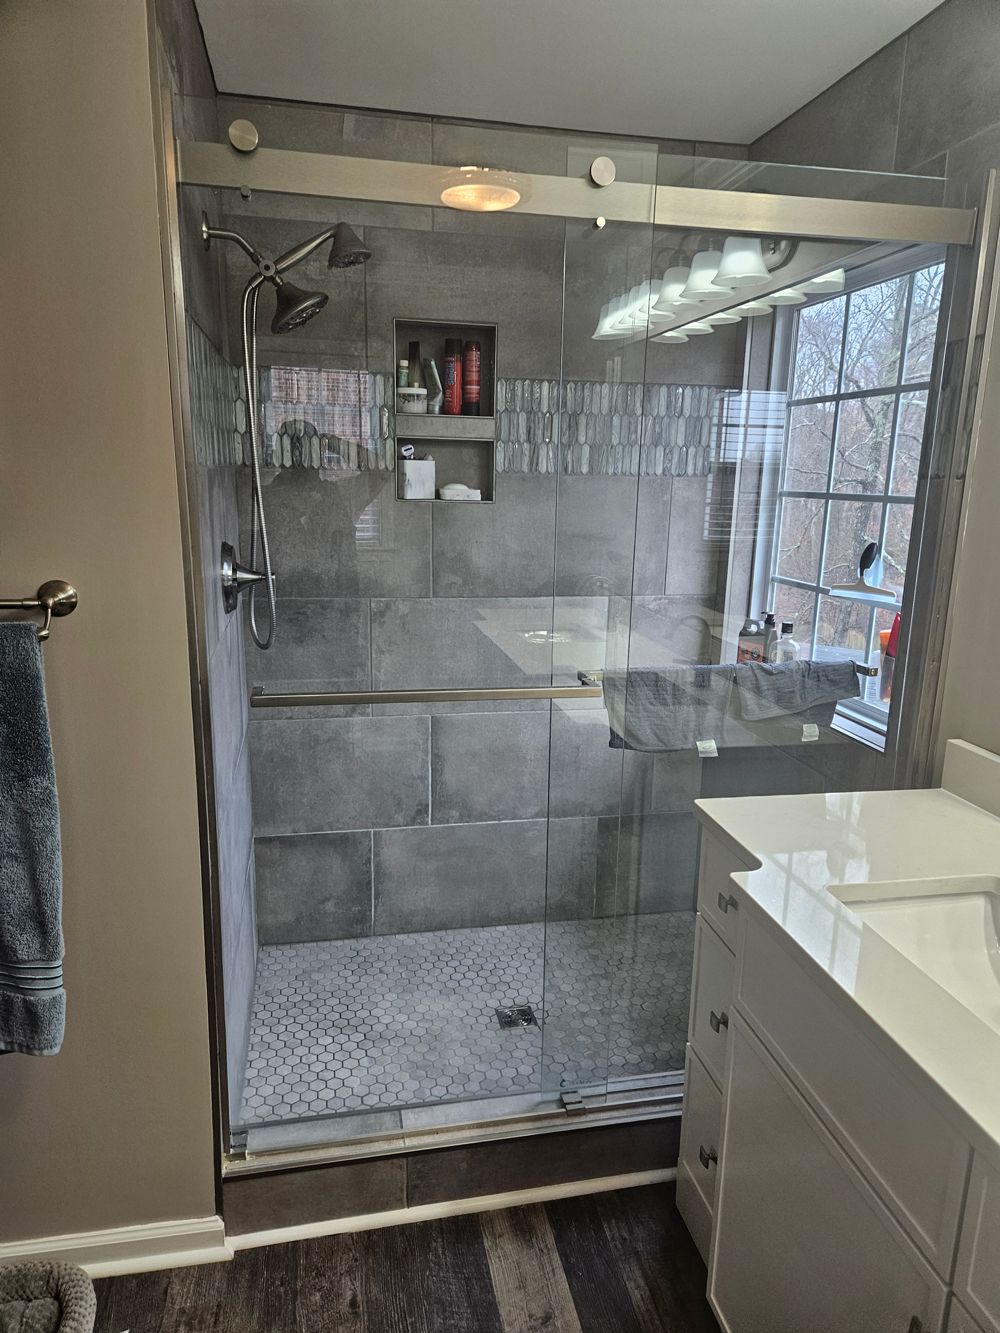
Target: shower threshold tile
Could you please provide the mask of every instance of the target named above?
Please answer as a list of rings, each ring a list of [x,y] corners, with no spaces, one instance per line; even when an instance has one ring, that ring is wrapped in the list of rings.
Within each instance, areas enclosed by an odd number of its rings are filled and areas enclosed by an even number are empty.
[[[406,1109],[402,1110],[402,1126],[404,1133],[415,1131],[492,1121],[511,1117],[555,1113],[564,1114],[560,1098],[533,1093],[526,1095],[491,1098]]]
[[[402,1129],[402,1116],[400,1111],[376,1111],[368,1113],[321,1118],[314,1120],[264,1125],[252,1128],[247,1133],[247,1151],[251,1154],[335,1144],[347,1140],[365,1137],[398,1134]]]
[[[558,1100],[561,1091],[617,1078],[683,1068],[693,939],[693,912],[643,915],[614,923],[606,919],[485,927],[266,946],[259,953],[241,1122],[251,1134],[286,1123],[292,1140],[301,1145],[305,1121],[406,1110],[412,1130],[422,1107],[441,1117],[427,1124],[456,1124],[469,1119],[469,1103],[478,1104],[477,1120],[517,1112],[520,1101]],[[530,1004],[541,1026],[503,1030],[497,1022],[496,1008]],[[344,1136],[327,1125],[315,1141]]]

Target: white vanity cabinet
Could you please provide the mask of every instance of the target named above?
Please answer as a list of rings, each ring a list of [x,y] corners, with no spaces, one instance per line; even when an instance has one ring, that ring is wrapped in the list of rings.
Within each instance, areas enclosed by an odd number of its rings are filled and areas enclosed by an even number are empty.
[[[677,1205],[708,1264],[708,1296],[724,1333],[992,1333],[1000,1332],[1000,1173],[977,1159],[932,1089],[862,1026],[826,976],[815,976],[785,932],[729,877],[749,867],[708,831],[704,831],[686,1084],[677,1187]]]

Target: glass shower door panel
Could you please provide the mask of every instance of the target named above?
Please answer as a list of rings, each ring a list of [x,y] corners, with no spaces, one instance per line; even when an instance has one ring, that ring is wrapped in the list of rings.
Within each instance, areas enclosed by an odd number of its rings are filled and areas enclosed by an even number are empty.
[[[644,307],[650,295],[652,226],[611,223],[599,229],[567,223],[565,307],[556,517],[553,680],[562,683],[585,677],[599,684],[604,670],[627,659],[633,596],[633,569],[637,556],[637,507],[644,441],[646,340],[644,314],[634,313],[617,329],[611,327],[613,306]],[[636,801],[643,799],[631,755],[612,747],[607,714],[601,698],[555,701],[551,711],[550,728],[545,981],[542,1081],[547,1094],[603,1094],[609,1070],[609,1039],[621,1026],[615,1015],[617,954],[617,867],[623,842],[631,836]]]

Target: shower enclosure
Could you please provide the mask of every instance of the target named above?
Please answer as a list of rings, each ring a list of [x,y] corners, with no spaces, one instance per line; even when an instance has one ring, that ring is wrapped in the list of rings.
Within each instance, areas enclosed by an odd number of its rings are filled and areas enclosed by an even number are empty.
[[[920,761],[915,719],[934,682],[906,643],[926,631],[948,517],[924,440],[936,440],[946,470],[964,360],[943,356],[975,214],[941,207],[942,182],[669,156],[654,146],[436,124],[428,146],[400,148],[401,121],[387,116],[378,154],[331,153],[296,109],[245,105],[265,145],[248,157],[202,135],[177,145],[191,423],[190,475],[199,514],[201,673],[209,701],[223,1121],[237,1153],[408,1141],[443,1127],[583,1123],[676,1110],[683,1076],[699,841],[693,803],[699,796],[852,789],[914,780]],[[903,629],[891,710],[872,675],[819,726],[796,715],[712,722],[647,748],[623,748],[603,700],[603,682],[736,661],[741,626],[767,608],[792,621],[805,657],[879,668],[879,634],[901,608]],[[223,541],[248,556],[253,494],[248,390],[239,370],[246,259],[235,246],[202,249],[201,212],[272,256],[343,218],[362,239],[370,261],[331,276],[323,250],[301,258],[296,280],[331,297],[307,322],[258,335],[259,461],[274,575],[275,631],[263,651],[223,601],[218,568]],[[447,338],[480,343],[482,383],[479,415],[409,415],[396,399],[396,367],[414,341],[439,367]],[[660,299],[664,275],[743,237],[760,267],[686,305]],[[509,212],[458,212],[439,201],[457,166],[479,158],[509,164],[521,203]],[[892,607],[836,597],[869,538],[884,550]],[[464,483],[479,500],[403,499],[404,446],[434,461],[436,484]],[[595,156],[613,157],[618,179],[602,189],[588,175]]]

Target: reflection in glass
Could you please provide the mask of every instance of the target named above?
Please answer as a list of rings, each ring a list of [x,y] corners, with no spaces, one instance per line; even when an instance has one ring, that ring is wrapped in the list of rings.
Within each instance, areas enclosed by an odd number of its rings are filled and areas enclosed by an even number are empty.
[[[888,394],[845,400],[840,404],[833,467],[832,487],[834,491],[877,494],[884,493],[890,441],[895,413],[896,395]]]
[[[908,279],[904,276],[863,288],[850,294],[841,379],[841,391],[846,392],[882,387],[896,383],[900,364],[900,356],[905,316]]]
[[[793,497],[786,497],[782,502],[777,568],[777,574],[813,583],[817,580],[822,533],[824,504],[822,500]]]
[[[825,490],[827,486],[836,406],[832,403],[811,403],[790,408],[784,486],[790,490]]]
[[[862,501],[844,501],[832,500],[829,506],[828,528],[822,581],[827,584],[850,582],[857,578],[859,559],[864,548],[870,541],[879,541],[882,511],[882,503]]]
[[[846,297],[820,302],[806,307],[799,313],[794,369],[793,398],[801,399],[827,395],[836,392],[840,367]]]
[[[918,480],[928,397],[927,391],[918,391],[901,396],[897,423],[893,465],[890,493],[897,495],[915,494]]]

